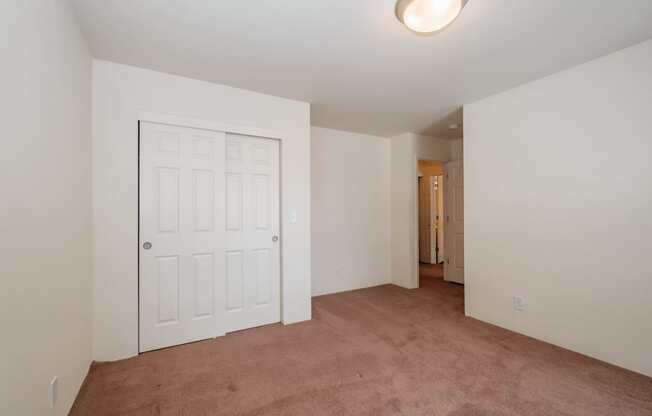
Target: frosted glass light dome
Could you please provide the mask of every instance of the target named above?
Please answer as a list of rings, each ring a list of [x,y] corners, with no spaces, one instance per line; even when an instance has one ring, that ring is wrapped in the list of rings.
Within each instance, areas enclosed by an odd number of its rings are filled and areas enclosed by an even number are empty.
[[[424,34],[433,33],[441,30],[454,21],[458,16],[468,0],[398,0],[396,7],[396,14],[398,18],[406,27],[415,32]]]

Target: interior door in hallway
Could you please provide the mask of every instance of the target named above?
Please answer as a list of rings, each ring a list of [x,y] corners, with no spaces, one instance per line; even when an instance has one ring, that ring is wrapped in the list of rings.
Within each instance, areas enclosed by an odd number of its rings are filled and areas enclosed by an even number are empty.
[[[436,213],[435,211],[434,221],[436,233],[436,248],[437,250],[435,260],[436,263],[443,263],[445,256],[445,245],[444,238],[445,234],[444,219],[445,212],[444,211],[444,175],[439,175],[435,177],[436,179],[436,188],[433,193],[435,199]]]
[[[461,160],[446,163],[445,168],[444,207],[445,223],[445,244],[446,250],[444,266],[444,280],[464,284],[464,188],[463,163]]]
[[[224,277],[224,228],[225,208],[224,203],[225,133],[141,122],[140,126],[139,243],[139,310],[140,352],[146,351],[214,337],[219,334],[222,318]]]
[[[226,266],[226,301],[225,332],[229,332],[272,323],[280,322],[280,249],[279,234],[280,230],[279,155],[279,141],[227,133],[226,144],[226,235],[225,260]]]
[[[430,177],[424,176],[420,176],[418,180],[419,198],[418,196],[419,206],[419,262],[428,264],[432,263],[431,258],[431,245],[433,242],[431,236],[431,204],[430,181]]]

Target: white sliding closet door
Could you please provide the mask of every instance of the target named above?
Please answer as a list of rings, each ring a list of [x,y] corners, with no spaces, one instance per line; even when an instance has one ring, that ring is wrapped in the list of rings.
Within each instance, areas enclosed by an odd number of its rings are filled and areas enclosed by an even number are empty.
[[[226,243],[225,252],[226,274],[226,305],[225,332],[229,332],[280,321],[280,248],[279,235],[280,229],[279,154],[279,141],[227,133],[226,156]]]
[[[140,129],[140,271],[139,279],[140,352],[213,337],[219,334],[224,302],[224,247],[225,210],[224,205],[225,133],[141,122]]]

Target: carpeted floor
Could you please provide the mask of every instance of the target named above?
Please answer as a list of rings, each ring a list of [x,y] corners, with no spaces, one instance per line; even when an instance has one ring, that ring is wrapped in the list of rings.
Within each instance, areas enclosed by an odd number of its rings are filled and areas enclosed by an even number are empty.
[[[94,364],[71,415],[295,415],[308,416],[331,415],[520,415],[652,415],[652,379],[605,364],[600,362],[463,316],[463,287],[443,282],[437,273],[428,272],[421,278],[421,289],[410,291],[391,285],[314,298],[312,321],[289,326],[275,325],[239,332],[216,339],[149,353],[125,361]]]
[[[443,267],[443,263],[435,264],[429,264],[419,263],[419,269],[420,281],[423,282],[425,278],[426,280],[431,279],[443,279],[444,275]]]

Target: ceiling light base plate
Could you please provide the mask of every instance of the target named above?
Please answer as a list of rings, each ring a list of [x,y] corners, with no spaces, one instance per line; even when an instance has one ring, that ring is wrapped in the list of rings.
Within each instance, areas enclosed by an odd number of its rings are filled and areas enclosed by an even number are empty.
[[[468,2],[470,0],[461,0],[461,6],[458,13],[449,21],[442,26],[435,30],[422,31],[410,26],[410,22],[406,22],[406,13],[408,8],[414,3],[423,0],[398,0],[396,4],[395,11],[396,16],[401,23],[409,30],[419,35],[431,35],[439,32],[443,30],[455,21]],[[442,1],[452,1],[450,0],[439,0]]]

